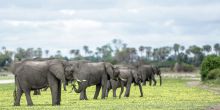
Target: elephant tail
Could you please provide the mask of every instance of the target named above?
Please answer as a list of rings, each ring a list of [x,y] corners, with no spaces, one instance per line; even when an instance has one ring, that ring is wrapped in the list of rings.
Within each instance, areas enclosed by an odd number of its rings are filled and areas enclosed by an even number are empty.
[[[14,84],[15,82],[15,88],[13,93],[14,101],[15,103],[17,95],[16,86],[16,75],[14,79],[15,80]]]

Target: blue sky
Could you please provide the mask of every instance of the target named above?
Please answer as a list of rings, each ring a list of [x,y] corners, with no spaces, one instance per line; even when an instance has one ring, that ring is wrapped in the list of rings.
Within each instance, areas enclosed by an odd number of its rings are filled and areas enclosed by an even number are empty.
[[[87,45],[93,49],[98,46],[101,46],[110,42],[113,38],[121,39],[129,45],[127,46],[138,47],[141,45],[156,47],[165,46],[170,46],[174,43],[179,43],[187,46],[195,44],[198,45],[220,43],[220,0],[140,0],[36,0],[0,0],[0,46],[6,46],[9,50],[14,50],[18,47],[26,48],[31,47],[35,48],[40,47],[46,49],[50,49],[52,53],[59,49],[64,54],[68,54],[70,49],[82,49],[82,45]]]

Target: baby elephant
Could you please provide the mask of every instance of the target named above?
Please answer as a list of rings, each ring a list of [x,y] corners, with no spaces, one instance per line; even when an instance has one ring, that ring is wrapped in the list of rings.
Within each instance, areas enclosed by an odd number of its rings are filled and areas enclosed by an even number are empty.
[[[130,93],[131,84],[134,83],[138,84],[139,85],[140,95],[141,93],[140,97],[143,97],[143,93],[141,83],[141,75],[139,74],[138,73],[135,69],[131,69],[127,67],[119,67],[119,81],[110,80],[108,83],[106,92],[106,96],[108,96],[108,92],[112,89],[113,89],[113,97],[116,97],[116,89],[120,87],[121,87],[121,91],[119,97],[120,99],[121,97],[121,96],[124,90],[124,86],[126,87],[126,91],[124,95],[124,97],[129,97]]]

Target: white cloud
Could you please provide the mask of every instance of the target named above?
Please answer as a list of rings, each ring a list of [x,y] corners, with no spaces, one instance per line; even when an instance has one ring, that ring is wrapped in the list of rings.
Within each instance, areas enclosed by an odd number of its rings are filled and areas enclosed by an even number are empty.
[[[171,45],[176,42],[186,45],[198,44],[198,45],[210,43],[211,44],[220,41],[219,34],[220,20],[220,2],[216,1],[208,2],[203,0],[197,1],[199,0],[192,1],[188,0],[184,1],[176,1],[172,0],[166,1],[160,1],[130,0],[114,1],[108,0],[106,1],[96,0],[88,2],[83,0],[81,1],[67,2],[68,0],[63,1],[57,1],[52,3],[52,5],[47,2],[36,4],[32,7],[22,3],[8,3],[8,5],[2,6],[0,9],[0,41],[2,46],[4,45],[11,48],[24,47],[40,47],[54,50],[59,49],[68,53],[67,49],[78,48],[82,48],[83,45],[88,45],[95,50],[95,46],[100,46],[109,42],[114,38],[118,38],[121,39],[129,45],[137,47],[140,45],[150,45],[155,47],[167,45]],[[30,5],[33,1],[29,0],[28,4]]]
[[[76,20],[58,20],[42,21],[26,21],[10,20],[5,20],[1,22],[5,23],[14,27],[26,27],[39,28],[43,27],[54,28],[54,27],[56,28],[60,28],[69,30],[74,29],[81,29],[100,28],[102,27],[102,23],[98,21],[88,20],[78,19],[74,19]]]
[[[61,14],[72,16],[76,14],[76,11],[74,10],[63,9],[61,10],[57,11],[61,13],[63,13]]]

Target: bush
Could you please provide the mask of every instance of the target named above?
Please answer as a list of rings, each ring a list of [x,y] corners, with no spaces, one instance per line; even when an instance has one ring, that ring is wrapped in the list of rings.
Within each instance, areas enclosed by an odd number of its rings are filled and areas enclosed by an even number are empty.
[[[210,71],[207,75],[207,79],[210,80],[219,79],[220,77],[220,68],[216,69],[214,69]]]
[[[208,80],[207,76],[210,71],[217,68],[220,68],[220,57],[219,57],[215,55],[210,55],[206,57],[203,61],[201,67],[201,73],[200,71],[202,81],[206,80],[207,78]]]

